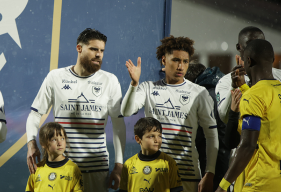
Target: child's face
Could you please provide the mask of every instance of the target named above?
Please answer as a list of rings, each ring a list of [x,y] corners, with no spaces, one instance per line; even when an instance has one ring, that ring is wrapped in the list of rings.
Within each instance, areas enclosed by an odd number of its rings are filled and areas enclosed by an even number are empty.
[[[62,137],[60,134],[57,135],[56,131],[54,135],[49,142],[48,151],[49,158],[55,159],[57,158],[64,157],[63,154],[65,150],[66,146],[65,136],[64,135],[62,129],[61,132]]]
[[[162,143],[162,133],[155,131],[156,128],[154,127],[150,132],[146,131],[147,132],[143,135],[142,139],[138,138],[137,142],[141,145],[141,148],[144,155],[152,155],[156,153],[160,148]]]

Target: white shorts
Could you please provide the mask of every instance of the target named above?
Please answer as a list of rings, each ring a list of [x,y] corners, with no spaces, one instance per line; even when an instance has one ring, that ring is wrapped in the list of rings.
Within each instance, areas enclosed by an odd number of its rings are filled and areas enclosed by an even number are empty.
[[[109,173],[108,171],[101,171],[103,172],[98,172],[82,173],[83,179],[84,188],[84,192],[108,192]]]
[[[198,188],[199,182],[192,182],[186,181],[182,181],[184,191],[183,189],[183,192],[198,192]]]

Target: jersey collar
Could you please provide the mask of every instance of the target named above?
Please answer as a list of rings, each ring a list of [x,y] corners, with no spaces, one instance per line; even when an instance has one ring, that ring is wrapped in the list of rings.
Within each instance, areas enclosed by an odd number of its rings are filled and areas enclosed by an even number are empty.
[[[160,149],[159,152],[158,150],[155,154],[148,156],[150,155],[143,155],[141,151],[138,153],[138,156],[140,160],[145,161],[152,161],[158,158],[161,153]]]
[[[47,158],[46,164],[50,167],[53,168],[56,168],[61,167],[67,163],[69,159],[67,158],[63,159],[65,160],[54,162],[49,162]]]

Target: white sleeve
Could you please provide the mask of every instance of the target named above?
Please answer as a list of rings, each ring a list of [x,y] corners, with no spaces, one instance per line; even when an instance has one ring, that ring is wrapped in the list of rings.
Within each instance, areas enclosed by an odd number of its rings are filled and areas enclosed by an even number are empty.
[[[27,143],[32,140],[35,140],[38,133],[40,121],[41,120],[42,114],[39,113],[32,110],[31,111],[28,117],[26,124],[27,141]]]
[[[0,142],[1,144],[4,140],[5,142],[7,131],[6,122],[5,111],[4,106],[4,102],[1,91],[0,93]]]
[[[123,164],[123,159],[126,142],[126,128],[123,116],[122,116],[120,111],[122,96],[121,87],[119,82],[116,76],[114,76],[113,81],[114,83],[112,84],[110,96],[110,100],[108,104],[109,112],[112,121],[113,137],[113,141],[115,153],[115,163],[119,163]]]
[[[41,114],[47,114],[47,113],[53,102],[53,92],[52,83],[53,85],[52,70],[46,77],[43,82],[40,88],[36,97],[35,98],[31,107],[31,109]]]
[[[214,103],[211,97],[206,89],[204,89],[200,94],[198,97],[199,103],[198,111],[199,123],[200,125],[203,129],[205,135],[206,141],[206,152],[207,160],[206,167],[205,171],[215,173],[215,169],[218,150],[219,145],[217,127],[216,120],[214,115],[214,111],[213,106],[214,108]]]
[[[121,114],[124,116],[131,116],[144,106],[146,97],[144,89],[144,83],[142,83],[142,84],[135,87],[130,84],[130,85],[124,98],[121,105]]]
[[[217,101],[217,107],[220,119],[225,123],[229,122],[228,121],[228,116],[231,104],[231,90],[233,89],[231,84],[232,84],[231,78],[231,74],[229,73],[221,78],[216,86],[215,90]]]
[[[126,141],[126,129],[124,119],[123,117],[121,118],[112,117],[111,120],[112,120],[113,132],[113,141],[115,153],[115,163],[119,163],[123,164],[123,158],[125,149]]]

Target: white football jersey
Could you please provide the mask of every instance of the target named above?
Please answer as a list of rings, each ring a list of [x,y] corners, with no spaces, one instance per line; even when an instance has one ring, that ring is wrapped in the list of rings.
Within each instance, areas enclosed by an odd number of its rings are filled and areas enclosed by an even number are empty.
[[[116,76],[108,72],[101,70],[87,77],[82,77],[75,74],[71,69],[72,66],[69,67],[53,70],[47,75],[32,105],[31,109],[41,114],[46,114],[49,108],[53,106],[54,121],[59,123],[65,128],[68,138],[68,143],[70,147],[66,149],[68,157],[79,166],[81,172],[102,171],[108,171],[109,165],[109,156],[106,145],[106,139],[105,128],[109,114],[112,117],[122,117],[120,111],[120,106],[122,95],[120,85]]]
[[[195,140],[198,126],[198,122],[203,127],[207,142],[210,137],[217,141],[213,142],[214,149],[209,150],[207,145],[207,165],[206,170],[214,173],[218,146],[218,142],[216,121],[214,117],[213,106],[214,106],[213,101],[208,92],[205,88],[186,80],[181,84],[167,84],[162,80],[155,82],[148,81],[139,85],[137,89],[131,86],[126,94],[122,103],[121,110],[123,115],[126,116],[136,112],[144,106],[145,108],[145,117],[153,117],[160,121],[162,125],[162,143],[161,150],[175,159],[177,163],[181,177],[183,181],[198,181],[201,179],[198,162],[198,153],[195,144]]]

